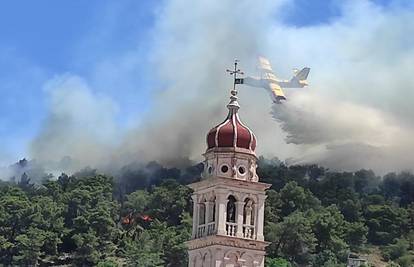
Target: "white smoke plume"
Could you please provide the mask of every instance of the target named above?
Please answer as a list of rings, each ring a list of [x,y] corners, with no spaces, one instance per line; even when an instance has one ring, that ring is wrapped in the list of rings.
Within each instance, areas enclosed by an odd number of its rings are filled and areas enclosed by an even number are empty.
[[[166,1],[157,14],[157,21],[152,33],[151,59],[154,79],[165,86],[160,90],[154,90],[152,107],[132,130],[121,129],[114,118],[117,113],[116,102],[95,93],[82,78],[66,75],[53,79],[47,85],[50,98],[50,114],[42,131],[32,143],[30,156],[45,162],[68,156],[79,165],[88,165],[104,168],[140,161],[154,160],[174,164],[187,160],[198,160],[205,147],[205,134],[225,117],[231,79],[223,71],[231,66],[234,58],[240,59],[242,68],[248,73],[254,72],[255,60],[258,55],[268,56],[277,74],[286,78],[291,75],[288,68],[307,66],[311,67],[309,88],[287,90],[288,102],[274,107],[265,92],[256,88],[240,87],[241,118],[259,137],[257,154],[271,155],[297,163],[320,163],[332,168],[343,169],[372,168],[380,172],[402,169],[410,169],[414,162],[409,156],[414,147],[412,142],[414,109],[412,105],[414,83],[412,79],[414,56],[414,24],[410,23],[414,12],[396,1],[383,8],[369,1],[345,1],[338,4],[342,14],[328,23],[299,28],[285,24],[283,15],[294,2],[288,1],[229,1],[209,0],[192,2],[190,7],[185,0]],[[137,55],[128,51],[129,58]]]
[[[274,36],[286,36],[289,46],[276,45],[275,50],[284,49],[285,53],[276,56],[283,62],[296,62],[312,64],[311,86],[308,91],[300,91],[292,95],[286,106],[274,108],[273,113],[283,130],[288,134],[287,141],[299,145],[304,149],[301,156],[297,156],[295,162],[313,162],[323,164],[332,168],[352,170],[358,168],[371,168],[379,172],[412,168],[414,161],[409,157],[414,148],[412,140],[414,108],[411,103],[413,94],[414,82],[410,77],[414,69],[409,63],[414,59],[413,26],[408,20],[414,13],[412,9],[406,9],[401,3],[395,2],[386,8],[378,6],[368,1],[350,1],[342,6],[343,16],[331,24],[318,27],[311,27],[298,30],[285,27],[274,27]]]
[[[65,158],[70,157],[71,161],[68,165],[75,169],[90,165],[95,166],[102,162],[108,162],[110,152],[115,147],[117,134],[114,117],[117,110],[116,105],[109,99],[104,96],[93,93],[84,80],[79,77],[70,74],[66,74],[61,76],[53,78],[46,84],[44,89],[49,95],[50,108],[49,113],[41,132],[33,142],[31,147],[34,154],[34,158],[38,161],[51,164],[56,161],[61,161],[66,162]]]

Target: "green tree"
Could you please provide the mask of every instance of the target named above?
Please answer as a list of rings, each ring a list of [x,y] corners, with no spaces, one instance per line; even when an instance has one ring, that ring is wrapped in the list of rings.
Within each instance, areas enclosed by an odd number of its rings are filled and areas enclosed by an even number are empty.
[[[328,250],[324,250],[315,255],[312,262],[313,263],[312,266],[331,267],[341,266],[338,262],[337,256],[332,251]]]
[[[407,209],[408,215],[408,224],[409,222],[408,226],[410,230],[414,230],[414,203],[410,203],[412,204],[408,205]]]
[[[265,223],[274,222],[274,223],[278,222],[281,218],[280,211],[281,211],[282,203],[280,196],[280,194],[276,191],[272,189],[268,190],[267,190],[266,194],[267,196],[265,206],[265,219],[266,217]]]
[[[265,262],[265,266],[268,267],[292,267],[292,265],[286,260],[282,258],[272,258],[266,257]]]
[[[368,239],[371,243],[376,244],[383,245],[392,243],[394,239],[399,237],[406,232],[408,223],[408,218],[406,209],[391,206],[391,205],[386,204],[384,205],[368,205],[364,211],[364,215],[366,220],[366,224],[369,228],[368,235]]]
[[[16,238],[21,235],[25,234],[27,229],[30,224],[31,204],[28,198],[22,190],[16,187],[6,186],[8,187],[1,188],[0,197],[0,241],[0,255],[1,263],[5,265],[11,265],[13,258],[18,252],[17,242]],[[23,243],[24,238],[22,235],[20,238]]]
[[[401,267],[412,267],[414,262],[414,256],[412,255],[404,255],[402,256],[396,260],[397,262],[400,266]]]
[[[286,216],[293,212],[297,210],[300,211],[305,211],[309,209],[317,209],[320,205],[320,201],[315,197],[313,195],[310,191],[300,186],[295,182],[288,182],[283,188],[280,192],[280,198],[282,203],[281,208],[281,215]]]
[[[27,175],[25,171],[21,176],[21,177],[17,185],[24,191],[28,193],[32,193],[34,189],[34,185],[31,181],[31,180],[28,175]]]
[[[96,264],[100,258],[105,258],[114,254],[116,247],[114,242],[118,237],[120,233],[117,227],[116,222],[119,215],[119,205],[113,200],[113,185],[112,178],[100,175],[90,177],[83,177],[70,180],[66,186],[66,195],[65,200],[67,207],[65,213],[65,224],[71,229],[67,236],[67,241],[70,250],[75,250],[76,257],[79,262],[85,262],[91,264]]]
[[[122,266],[121,264],[116,261],[116,259],[112,259],[110,258],[99,262],[97,265],[97,267],[118,267]]]
[[[407,235],[407,240],[409,244],[409,248],[410,250],[414,250],[414,230],[411,230]]]
[[[188,257],[187,252],[187,248],[185,242],[190,238],[191,228],[188,223],[186,223],[184,218],[188,218],[187,214],[183,216],[180,216],[183,223],[181,227],[168,226],[166,222],[155,221],[151,227],[150,231],[152,238],[161,249],[162,253],[162,259],[166,262],[166,266],[173,267],[183,267],[187,266]]]
[[[13,262],[16,264],[28,266],[34,266],[38,265],[39,258],[43,254],[42,247],[46,239],[45,232],[37,228],[30,227],[25,233],[17,236],[15,242],[17,250],[17,255],[13,256]]]
[[[165,222],[169,225],[180,225],[180,217],[184,211],[189,211],[191,204],[190,200],[191,196],[191,190],[186,186],[181,185],[174,180],[165,180],[161,185],[153,188],[153,192],[151,193],[151,197],[148,209],[150,214],[161,221]]]
[[[302,212],[295,212],[285,218],[281,223],[274,223],[270,222],[266,227],[266,240],[272,242],[267,249],[268,255],[275,258],[280,257],[286,258],[290,261],[307,261],[310,253],[312,253],[316,245],[316,239],[312,231],[311,222],[306,218]]]
[[[124,207],[127,213],[138,213],[140,214],[144,212],[144,211],[147,207],[150,201],[150,197],[149,193],[145,190],[138,190],[126,196],[127,200],[124,204]]]
[[[352,173],[346,172],[341,173],[339,172],[329,172],[325,174],[323,179],[319,182],[319,186],[315,194],[321,201],[323,205],[327,206],[328,205],[334,204],[338,206],[344,201],[349,199],[353,199],[357,198],[354,188],[354,177]]]
[[[57,254],[58,245],[62,242],[61,238],[65,231],[62,216],[62,207],[51,198],[46,196],[37,196],[35,195],[30,198],[20,189],[16,187],[5,187],[1,189],[0,202],[0,255],[1,263],[8,265],[13,263],[23,265],[36,265],[44,254],[49,257]]]
[[[87,265],[96,265],[102,256],[102,253],[98,250],[99,242],[98,238],[94,232],[91,229],[90,231],[81,233],[77,233],[72,236],[72,238],[76,246],[75,254],[75,262],[78,266]]]
[[[374,191],[377,189],[380,182],[380,177],[376,176],[374,172],[371,170],[367,170],[363,169],[354,173],[354,187],[356,192],[360,194],[366,194]]]
[[[382,256],[387,260],[395,260],[407,254],[407,253],[409,246],[408,242],[404,239],[399,239],[393,244],[391,244],[382,248]]]
[[[42,231],[43,235],[45,236],[44,243],[42,247],[46,255],[52,256],[57,255],[58,251],[58,247],[62,242],[62,238],[65,233],[67,233],[67,229],[64,227],[63,214],[64,209],[61,204],[54,201],[51,197],[45,196],[36,196],[31,199],[32,207],[32,214],[30,215],[31,223],[30,225]]]
[[[381,190],[385,197],[390,199],[398,196],[401,194],[400,189],[400,182],[396,174],[397,173],[387,173],[383,178],[382,184],[380,186]]]
[[[337,255],[345,253],[344,251],[347,249],[347,245],[344,239],[345,235],[345,223],[343,215],[339,211],[335,205],[331,205],[317,212],[311,213],[312,227],[314,234],[318,241],[317,242],[316,251],[319,252],[326,250],[330,250]]]
[[[345,232],[344,239],[351,249],[356,250],[358,250],[366,243],[367,239],[368,227],[362,222],[345,222]]]
[[[359,199],[355,198],[356,199],[348,199],[339,203],[339,208],[341,212],[344,216],[345,220],[352,222],[356,222],[361,220],[362,212],[362,207],[360,202]]]
[[[126,250],[125,254],[128,265],[132,266],[153,267],[164,266],[164,262],[161,257],[162,256],[161,249],[155,242],[152,238],[149,232],[144,231],[139,234],[138,240],[128,240],[126,243]]]

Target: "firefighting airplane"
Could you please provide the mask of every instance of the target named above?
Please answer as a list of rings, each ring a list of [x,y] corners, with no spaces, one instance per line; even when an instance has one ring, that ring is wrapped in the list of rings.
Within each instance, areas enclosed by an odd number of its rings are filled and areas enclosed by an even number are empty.
[[[271,67],[269,60],[263,57],[259,57],[259,68],[261,73],[261,77],[252,77],[240,78],[236,79],[236,84],[243,84],[255,87],[264,88],[270,93],[273,102],[277,103],[281,103],[281,100],[286,100],[286,98],[282,88],[302,88],[308,85],[307,80],[308,75],[310,71],[310,68],[306,67],[301,70],[294,69],[294,76],[289,80],[281,80],[276,78]]]

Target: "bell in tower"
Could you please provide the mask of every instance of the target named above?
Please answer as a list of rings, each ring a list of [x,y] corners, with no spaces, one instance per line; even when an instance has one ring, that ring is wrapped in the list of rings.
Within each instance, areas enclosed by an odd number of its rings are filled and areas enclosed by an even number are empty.
[[[237,74],[242,73],[237,68],[237,60],[233,71],[229,71],[234,77],[234,86],[231,92],[230,102],[227,106],[228,114],[224,121],[211,129],[207,135],[207,149],[204,155],[204,168],[201,181],[189,185],[194,191],[192,196],[193,202],[193,218],[192,239],[187,244],[189,251],[189,267],[264,267],[265,247],[269,244],[264,239],[263,231],[264,221],[265,190],[271,186],[265,183],[261,183],[256,173],[257,163],[257,157],[255,153],[256,143],[256,138],[252,131],[241,122],[238,113],[240,107],[237,100],[237,92],[236,88]]]

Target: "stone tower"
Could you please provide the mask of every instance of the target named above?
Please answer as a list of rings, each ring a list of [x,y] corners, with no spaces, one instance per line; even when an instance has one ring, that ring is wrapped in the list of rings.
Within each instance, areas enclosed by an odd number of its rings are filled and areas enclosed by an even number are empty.
[[[264,221],[265,190],[271,186],[260,182],[256,173],[257,163],[257,158],[255,154],[256,138],[252,131],[240,121],[238,113],[239,107],[237,100],[237,92],[234,88],[231,92],[230,102],[227,106],[229,111],[225,120],[215,127],[211,129],[207,135],[207,149],[204,155],[204,168],[201,181],[189,185],[194,191],[192,196],[193,202],[193,218],[192,239],[187,244],[189,251],[189,267],[264,267],[265,248],[268,243],[264,241],[263,229]]]

